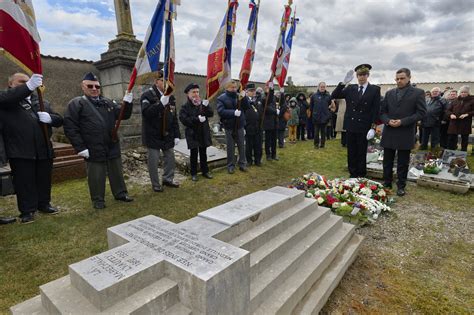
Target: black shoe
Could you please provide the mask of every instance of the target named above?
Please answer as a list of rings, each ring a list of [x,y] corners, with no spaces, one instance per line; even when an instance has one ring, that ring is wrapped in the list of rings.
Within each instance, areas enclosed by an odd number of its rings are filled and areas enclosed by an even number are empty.
[[[268,161],[272,161],[272,158],[271,157],[267,157],[266,160]]]
[[[101,202],[97,202],[93,204],[93,208],[96,209],[102,209],[106,208],[105,203]]]
[[[275,156],[275,157],[272,158],[272,160],[279,161],[279,158]]]
[[[174,188],[179,188],[179,184],[173,182],[163,181],[163,185],[166,186]]]
[[[398,188],[397,192],[397,196],[401,196],[400,197],[405,195],[406,193],[404,188]]]
[[[156,192],[163,192],[164,190],[162,186],[157,186],[159,187],[153,187],[153,191]]]
[[[214,177],[209,173],[204,173],[202,176],[208,179],[212,179]]]
[[[254,164],[256,165],[254,166],[260,167],[263,165],[259,162]]]
[[[233,167],[229,168],[228,169],[228,173],[230,174],[234,174],[235,171]]]
[[[384,188],[389,189],[391,190],[392,188],[392,184],[390,183],[384,183],[383,186]]]
[[[132,202],[134,199],[133,198],[128,196],[129,195],[124,195],[118,198],[115,198],[116,200],[126,202]]]
[[[198,181],[198,179],[197,175],[192,175],[192,179],[191,177],[192,181]]]
[[[324,145],[322,145],[318,147],[321,149],[324,148]]]
[[[248,169],[245,167],[241,166],[240,168],[239,166],[239,170],[243,172],[248,172]]]
[[[20,215],[20,223],[22,224],[26,224],[33,223],[34,221],[34,214],[32,213],[28,213]]]
[[[46,214],[52,214],[52,215],[60,213],[59,212],[59,210],[57,208],[50,205],[46,206],[48,207],[42,208],[38,208],[38,211]]]
[[[12,217],[0,217],[0,225],[3,225],[12,223],[16,222],[16,218]]]

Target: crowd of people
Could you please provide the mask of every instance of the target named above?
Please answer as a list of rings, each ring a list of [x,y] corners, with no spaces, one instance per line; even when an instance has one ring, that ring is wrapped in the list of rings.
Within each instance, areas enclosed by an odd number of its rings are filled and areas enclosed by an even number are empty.
[[[384,186],[392,190],[394,160],[397,156],[397,195],[404,196],[410,153],[415,145],[418,125],[421,149],[427,149],[429,141],[432,149],[439,146],[456,150],[459,135],[461,139],[461,150],[466,151],[474,112],[474,97],[469,94],[469,86],[462,87],[459,91],[432,89],[429,93],[417,88],[410,82],[411,72],[406,68],[399,69],[394,77],[398,86],[382,96],[380,87],[369,83],[371,65],[363,64],[349,71],[332,93],[328,93],[325,82],[319,82],[317,92],[307,96],[303,93],[287,96],[283,87],[277,90],[269,81],[263,89],[251,83],[241,90],[236,81],[230,81],[216,101],[216,111],[225,133],[227,149],[227,172],[232,175],[238,166],[239,171],[247,172],[250,165],[262,166],[263,152],[267,162],[279,161],[277,150],[285,146],[285,132],[288,127],[290,145],[299,141],[313,140],[315,150],[325,149],[326,140],[336,137],[337,132],[341,132],[341,142],[346,148],[349,177],[365,177],[367,145],[377,124],[384,124],[381,145],[384,149]],[[58,214],[58,209],[51,205],[51,179],[54,154],[51,141],[51,129],[63,126],[65,134],[76,151],[86,161],[88,186],[93,209],[106,208],[105,196],[106,180],[108,176],[113,197],[121,202],[132,202],[133,198],[129,196],[123,174],[120,145],[112,132],[118,119],[129,119],[132,113],[133,95],[127,92],[120,105],[102,95],[99,79],[92,73],[86,74],[81,83],[83,94],[71,100],[67,106],[63,117],[52,110],[48,102],[40,109],[37,95],[33,91],[42,85],[42,75],[15,73],[9,79],[9,90],[0,93],[0,119],[6,155],[10,163],[21,223],[33,223],[37,211],[49,214]],[[165,187],[179,189],[179,183],[175,182],[175,161],[174,148],[181,140],[180,122],[184,128],[185,137],[190,154],[191,181],[199,181],[198,168],[205,179],[213,179],[207,163],[207,148],[212,144],[209,120],[215,114],[208,100],[201,98],[199,85],[191,83],[184,90],[188,100],[178,109],[174,95],[165,95],[163,72],[158,72],[151,87],[142,94],[140,100],[142,119],[142,143],[147,148],[148,158],[147,164],[152,191],[163,192]],[[0,218],[0,224],[15,222],[15,218]],[[157,168],[162,154],[163,170],[161,178]],[[350,84],[355,74],[357,78],[357,84]],[[237,145],[237,160],[234,152]]]

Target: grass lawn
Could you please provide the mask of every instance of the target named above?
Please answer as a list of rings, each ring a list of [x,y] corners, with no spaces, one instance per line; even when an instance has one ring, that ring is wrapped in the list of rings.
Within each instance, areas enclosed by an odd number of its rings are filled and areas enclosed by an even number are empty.
[[[74,180],[53,186],[53,204],[61,208],[61,214],[54,216],[39,216],[33,224],[23,225],[15,224],[0,226],[0,313],[6,313],[9,307],[39,294],[39,286],[68,274],[68,265],[106,250],[106,228],[150,214],[175,222],[179,222],[194,217],[197,213],[247,194],[275,186],[288,184],[292,178],[313,171],[330,177],[347,176],[345,149],[340,146],[339,140],[327,141],[327,149],[315,150],[311,141],[288,144],[286,148],[278,151],[280,162],[265,162],[262,168],[251,167],[248,173],[237,172],[233,175],[228,175],[225,169],[214,171],[215,178],[211,180],[200,179],[197,183],[186,180],[179,189],[165,189],[165,193],[153,193],[150,186],[129,185],[130,195],[136,199],[133,203],[122,203],[114,200],[107,187],[106,203],[108,208],[101,210],[92,209],[85,180]],[[438,271],[441,275],[435,279],[424,279],[417,264],[410,261],[402,271],[387,262],[389,268],[385,274],[394,285],[392,298],[380,297],[381,306],[388,303],[388,310],[406,311],[407,302],[414,312],[429,312],[436,309],[440,302],[444,309],[469,312],[464,296],[471,296],[470,304],[474,295],[471,287],[464,283],[474,281],[472,270],[458,270],[456,261],[463,260],[472,261],[473,245],[472,241],[457,243],[442,253],[449,262],[440,266]],[[428,208],[435,207],[445,212],[472,213],[474,206],[474,194],[458,195],[410,185],[403,201],[394,205],[394,209],[410,204],[416,204]],[[0,215],[17,215],[14,196],[0,199],[0,209],[6,209]],[[420,247],[419,252],[410,253],[423,261],[426,255],[436,255],[437,248],[427,250]],[[384,224],[405,220],[395,213],[382,219]],[[426,299],[421,307],[413,293]],[[359,267],[370,277],[371,273],[367,271],[368,263]],[[472,232],[473,221],[467,221],[468,229]],[[474,159],[469,157],[470,166],[474,166]],[[379,273],[380,266],[374,268],[374,274]],[[436,291],[429,285],[436,281]],[[364,308],[359,308],[357,312],[364,312]],[[338,310],[338,306],[334,306],[333,310]],[[378,248],[371,248],[375,253]],[[455,292],[459,293],[457,300]],[[344,280],[341,285],[348,282]]]

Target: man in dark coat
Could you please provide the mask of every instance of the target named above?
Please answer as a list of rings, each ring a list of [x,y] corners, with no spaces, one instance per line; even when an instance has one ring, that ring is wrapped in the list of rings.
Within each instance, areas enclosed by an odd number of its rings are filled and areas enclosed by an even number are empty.
[[[120,107],[113,101],[101,95],[100,90],[101,86],[97,77],[92,73],[86,73],[81,84],[84,95],[72,99],[67,106],[64,118],[64,132],[77,153],[87,161],[87,173],[90,196],[95,209],[105,209],[105,192],[106,176],[108,176],[113,196],[117,200],[130,203],[133,199],[128,194],[123,175],[120,146],[119,142],[112,139],[112,133],[120,112]],[[132,112],[132,103],[133,97],[132,93],[128,93],[123,97],[124,115],[123,120],[129,119]]]
[[[440,143],[440,132],[441,122],[444,117],[447,106],[445,99],[441,97],[441,92],[439,87],[436,87],[431,90],[431,97],[427,105],[427,111],[421,122],[421,127],[423,128],[420,150],[427,150],[429,140],[431,136],[431,150],[435,149]]]
[[[263,108],[262,99],[256,95],[256,91],[255,84],[249,83],[246,87],[246,96],[249,107],[245,112],[246,124],[245,129],[246,133],[245,137],[246,141],[246,157],[248,165],[254,164],[257,166],[261,166],[262,150],[262,135],[261,120]]]
[[[337,99],[345,98],[346,104],[346,109],[344,117],[343,128],[346,132],[347,159],[350,176],[354,178],[367,176],[366,166],[367,144],[368,146],[367,135],[369,129],[375,127],[375,122],[378,118],[380,107],[380,103],[381,95],[379,86],[372,85],[368,82],[369,72],[372,67],[367,64],[358,65],[354,70],[357,75],[358,84],[345,85],[352,80],[354,71],[350,70],[345,77],[344,82],[340,82],[336,88],[332,93],[332,98]]]
[[[297,129],[297,134],[296,136],[297,140],[305,141],[305,132],[307,120],[307,113],[308,105],[306,99],[306,97],[304,93],[300,92],[297,96],[297,100],[299,109],[299,121]]]
[[[472,118],[474,115],[474,96],[468,94],[470,90],[468,86],[464,86],[459,89],[459,97],[451,103],[446,112],[446,116],[450,118],[450,121],[448,129],[448,148],[452,150],[457,150],[458,136],[461,136],[461,151],[467,151],[468,141],[469,135],[472,131]]]
[[[239,95],[237,92],[237,83],[234,81],[230,81],[226,86],[226,91],[217,98],[217,111],[225,130],[227,151],[227,166],[229,174],[233,174],[235,170],[235,145],[237,144],[239,156],[238,158],[239,170],[246,172],[247,170],[247,164],[244,143],[244,129],[246,121],[244,112],[248,109],[248,104],[245,95],[245,90],[240,93],[241,99],[239,103]]]
[[[405,195],[405,189],[408,171],[411,150],[415,144],[416,123],[423,118],[426,112],[426,107],[424,91],[414,87],[410,83],[411,71],[406,68],[401,68],[396,73],[397,88],[388,91],[382,101],[380,118],[385,125],[383,130],[381,144],[384,149],[383,171],[384,173],[384,186],[388,188],[392,188],[394,156],[397,152],[397,195],[401,196]]]
[[[275,95],[274,101],[276,102],[276,109],[278,110],[277,119],[277,142],[279,148],[284,148],[284,143],[285,133],[287,126],[287,119],[285,118],[285,114],[288,110],[288,103],[291,95],[285,95],[283,86]],[[277,158],[273,158],[273,160],[278,160],[278,156]]]
[[[314,127],[314,146],[316,149],[320,148],[324,148],[326,139],[326,126],[331,118],[331,114],[329,108],[331,101],[331,95],[326,91],[326,82],[320,82],[318,85],[318,91],[311,96],[310,102],[310,106],[312,115],[312,119]]]
[[[184,93],[187,94],[187,101],[181,108],[179,115],[179,119],[185,127],[185,136],[190,153],[191,175],[193,181],[197,181],[197,167],[198,153],[199,155],[200,167],[203,177],[210,179],[213,177],[209,172],[209,168],[207,162],[207,158],[206,149],[212,144],[209,124],[208,119],[213,116],[213,112],[209,105],[209,100],[201,100],[199,93],[199,86],[193,82],[185,88]]]
[[[272,81],[271,83],[270,81],[265,88],[266,98],[264,102],[262,112],[263,112],[262,117],[263,121],[262,125],[265,132],[265,152],[267,161],[278,160],[276,151],[277,143],[277,132],[278,128],[280,111],[275,100],[275,95]],[[284,95],[280,93],[280,102],[284,102]]]
[[[142,144],[147,147],[148,155],[148,169],[152,185],[152,189],[156,192],[163,192],[163,186],[178,188],[180,184],[174,183],[175,163],[174,146],[178,144],[181,137],[178,122],[175,98],[173,95],[169,96],[164,94],[164,85],[163,72],[159,71],[153,85],[141,96],[142,130]],[[160,149],[163,153],[163,173],[162,186],[159,179],[158,166],[160,155]]]
[[[52,134],[52,127],[61,127],[64,119],[58,114],[53,112],[49,103],[45,101],[45,111],[40,111],[38,97],[34,94],[30,95],[32,91],[42,83],[42,77],[34,74],[31,79],[26,74],[16,73],[9,77],[9,92],[4,93],[13,95],[9,101],[2,102],[0,113],[1,124],[3,125],[3,135],[6,153],[12,171],[13,183],[16,194],[21,223],[30,223],[34,221],[34,215],[37,210],[44,213],[55,214],[59,211],[50,204],[51,198],[51,185],[52,167],[54,154],[50,138]],[[46,125],[47,134],[44,133],[44,125]]]

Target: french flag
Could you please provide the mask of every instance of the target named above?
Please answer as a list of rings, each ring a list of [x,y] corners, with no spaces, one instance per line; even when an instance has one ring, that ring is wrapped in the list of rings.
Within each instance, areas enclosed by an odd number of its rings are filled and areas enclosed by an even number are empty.
[[[0,0],[0,54],[2,54],[22,68],[25,72],[41,74],[42,72],[39,44],[41,40],[37,29],[35,15],[32,0]]]
[[[166,5],[165,30],[165,58],[164,71],[165,91],[165,95],[169,95],[172,94],[175,88],[175,79],[174,75],[175,65],[175,47],[174,38],[173,23],[173,19],[176,15],[176,6],[174,1],[168,0]]]
[[[232,42],[236,21],[236,12],[238,5],[238,0],[229,0],[227,10],[220,27],[217,35],[212,44],[208,55],[206,87],[208,99],[212,99],[216,95],[220,88],[224,86],[231,81],[231,62]]]
[[[289,1],[289,5],[285,5],[285,9],[282,17],[279,36],[274,54],[274,56],[271,67],[272,74],[272,78],[281,76],[282,66],[283,60],[283,56],[285,49],[285,36],[287,27],[291,14],[291,1]]]
[[[239,77],[240,77],[240,83],[243,88],[247,85],[250,75],[254,59],[257,34],[258,16],[259,6],[255,4],[255,0],[251,0],[249,6],[251,10],[248,26],[248,31],[250,35],[248,40],[246,49],[243,60]]]
[[[280,87],[284,86],[285,81],[289,67],[291,53],[293,37],[295,36],[296,29],[296,25],[299,21],[300,20],[294,17],[293,17],[291,21],[291,26],[286,38],[285,43],[283,56],[282,61],[282,65],[281,74],[276,77],[277,80],[280,86]]]

